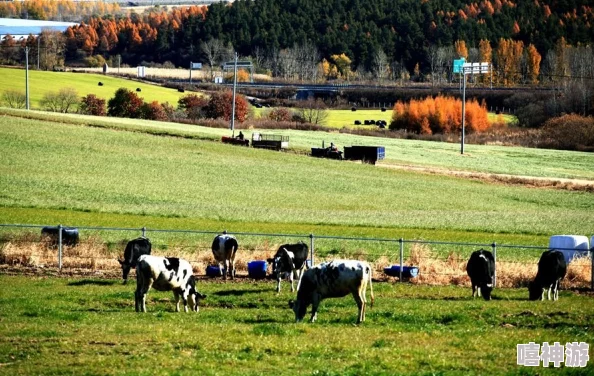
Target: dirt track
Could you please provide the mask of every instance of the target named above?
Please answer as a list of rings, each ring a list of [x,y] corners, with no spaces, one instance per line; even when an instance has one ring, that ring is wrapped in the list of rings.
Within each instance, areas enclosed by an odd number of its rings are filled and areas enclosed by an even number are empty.
[[[514,185],[520,185],[538,188],[551,188],[575,191],[579,191],[594,192],[594,180],[576,179],[541,177],[501,174],[486,173],[443,169],[435,167],[426,167],[406,165],[378,164],[380,167],[412,171],[430,174],[443,175],[479,180],[489,182]]]

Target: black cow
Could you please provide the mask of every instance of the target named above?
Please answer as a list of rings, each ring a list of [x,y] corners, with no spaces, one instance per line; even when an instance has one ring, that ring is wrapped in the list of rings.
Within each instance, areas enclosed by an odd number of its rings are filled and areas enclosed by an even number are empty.
[[[122,260],[117,259],[120,264],[122,269],[123,283],[126,285],[129,273],[131,268],[135,268],[138,260],[140,256],[145,255],[150,255],[152,247],[151,243],[149,239],[144,237],[139,237],[139,238],[129,241],[126,246],[124,253],[124,259]]]
[[[238,247],[238,243],[235,237],[224,232],[224,233],[215,237],[212,244],[212,249],[213,255],[219,266],[221,266],[222,274],[224,279],[227,279],[227,273],[233,280],[235,277],[235,258]]]
[[[485,300],[491,300],[491,293],[493,289],[493,284],[495,269],[495,262],[493,254],[489,251],[481,249],[472,253],[467,265],[467,273],[470,278],[472,286],[472,293],[473,297],[482,295]]]
[[[548,290],[548,300],[551,300],[551,290],[553,290],[553,300],[558,300],[558,291],[560,280],[564,278],[567,269],[565,259],[563,253],[557,250],[547,250],[542,254],[538,264],[538,271],[536,277],[529,285],[529,300],[535,300],[539,299],[544,300],[544,295],[545,289]]]
[[[267,260],[268,262],[272,264],[273,274],[277,279],[277,293],[280,293],[280,288],[282,277],[288,275],[291,285],[291,292],[295,292],[294,283],[294,278],[297,278],[298,282],[297,289],[299,288],[304,269],[306,268],[306,262],[309,253],[308,246],[302,242],[295,244],[285,244],[280,246],[274,257]]]

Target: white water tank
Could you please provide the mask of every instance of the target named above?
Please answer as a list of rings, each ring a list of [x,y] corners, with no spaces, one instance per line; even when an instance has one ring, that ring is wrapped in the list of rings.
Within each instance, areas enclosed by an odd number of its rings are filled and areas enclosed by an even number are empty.
[[[555,235],[550,237],[549,244],[549,249],[556,249],[562,252],[564,255],[566,263],[569,264],[573,258],[580,257],[584,257],[588,255],[589,251],[589,242],[587,236],[579,235]]]

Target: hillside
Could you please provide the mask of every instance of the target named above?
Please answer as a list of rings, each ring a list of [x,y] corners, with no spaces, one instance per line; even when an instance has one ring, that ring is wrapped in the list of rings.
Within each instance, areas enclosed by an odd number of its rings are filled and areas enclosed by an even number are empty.
[[[569,45],[587,44],[594,39],[594,14],[589,0],[490,1],[476,2],[468,0],[413,1],[407,0],[376,0],[369,2],[354,0],[279,0],[238,0],[230,4],[225,2],[214,3],[207,8],[196,7],[182,8],[168,13],[161,10],[115,21],[109,17],[90,19],[85,26],[67,31],[67,59],[74,59],[81,48],[88,54],[121,55],[126,63],[137,66],[141,61],[172,62],[178,66],[188,66],[189,61],[218,62],[222,46],[203,49],[204,43],[216,40],[230,43],[232,48],[242,56],[253,56],[259,63],[263,58],[279,56],[280,50],[302,46],[300,51],[288,57],[293,60],[291,69],[307,69],[311,61],[319,62],[312,50],[318,50],[321,58],[330,59],[332,55],[346,54],[351,61],[352,68],[372,72],[380,62],[402,64],[412,74],[417,63],[422,73],[435,64],[431,49],[441,47],[453,48],[455,41],[464,41],[467,47],[478,48],[481,40],[489,40],[494,50],[502,38],[522,42],[525,47],[532,43],[543,58],[551,50],[562,36]],[[270,66],[273,70],[286,68]]]
[[[132,80],[97,74],[65,72],[48,72],[29,69],[29,80],[30,102],[31,108],[40,108],[39,103],[46,93],[55,92],[63,88],[75,88],[80,97],[90,94],[94,94],[98,97],[107,100],[112,97],[117,89],[124,88],[138,93],[139,97],[144,98],[145,102],[157,101],[161,103],[167,102],[176,108],[178,99],[185,94],[181,93],[174,89],[162,87],[157,85],[140,82]],[[25,69],[0,68],[0,75],[2,79],[0,83],[0,95],[6,90],[16,90],[25,92]],[[100,81],[103,85],[99,87]],[[141,91],[137,91],[138,87]]]
[[[370,234],[403,232],[415,236],[431,231],[434,236],[452,236],[458,239],[492,238],[494,233],[514,236],[545,237],[553,233],[589,233],[593,227],[591,193],[493,184],[460,178],[406,171],[356,163],[316,159],[302,155],[230,146],[201,139],[214,138],[229,131],[142,121],[118,123],[118,119],[67,116],[68,123],[52,121],[3,116],[0,120],[0,146],[5,153],[4,162],[0,169],[0,184],[6,188],[0,199],[0,222],[17,223],[36,223],[60,220],[65,222],[154,223],[159,227],[174,223],[185,226],[219,228],[226,226],[255,229],[312,231],[320,226],[344,234],[364,232]],[[441,165],[445,168],[489,171],[506,168],[510,171],[533,170],[556,176],[567,175],[591,178],[592,154],[484,146],[469,147],[468,156],[462,157],[446,144],[403,140],[385,140],[388,157],[384,164]],[[292,146],[304,148],[327,136],[316,132],[289,131]],[[370,141],[348,135],[336,135],[338,145]],[[184,138],[156,136],[168,127],[172,129],[167,135],[183,134]],[[564,166],[566,173],[555,172]],[[135,132],[117,130],[126,128]]]

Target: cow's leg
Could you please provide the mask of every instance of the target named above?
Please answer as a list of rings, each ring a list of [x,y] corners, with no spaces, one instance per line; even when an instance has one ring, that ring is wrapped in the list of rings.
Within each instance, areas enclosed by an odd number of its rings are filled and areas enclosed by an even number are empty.
[[[353,292],[353,296],[357,304],[358,308],[358,315],[357,324],[360,324],[363,320],[364,322],[365,314],[365,303],[364,299],[361,295],[361,291],[359,290],[360,291]]]
[[[304,273],[304,269],[306,268],[303,268],[298,271],[298,275],[297,290],[298,291],[300,287],[301,279]]]
[[[282,277],[282,273],[277,273],[277,287],[276,289],[277,293],[280,293],[281,289],[281,283]]]
[[[477,296],[480,298],[482,296],[480,284],[479,286],[478,284],[477,289]]]
[[[226,260],[224,261],[223,262],[223,279],[227,279],[227,260]]]
[[[235,266],[235,260],[237,248],[233,247],[232,252],[229,259],[230,259],[231,277],[231,279],[235,280],[235,273],[236,275]]]
[[[184,310],[187,314],[188,310],[188,301],[189,289],[183,289],[182,291],[181,289],[181,294],[180,294],[182,298],[184,306]]]
[[[310,320],[312,323],[316,321],[317,317],[317,312],[321,299],[319,295],[320,294],[314,293],[312,297],[312,312]]]
[[[175,307],[175,312],[179,312],[180,311],[179,307],[180,295],[179,291],[178,291],[174,289],[173,292],[175,300],[176,308]]]
[[[554,284],[552,284],[548,287],[547,292],[547,300],[551,300],[551,291],[554,287]]]
[[[291,292],[293,292],[295,291],[294,286],[294,271],[290,271],[289,274],[289,279],[291,286]]]
[[[139,306],[139,311],[142,312],[147,312],[146,305],[146,300],[147,294],[150,289],[153,283],[149,283],[148,286],[144,287],[137,292],[138,294],[138,299],[140,307]]]

